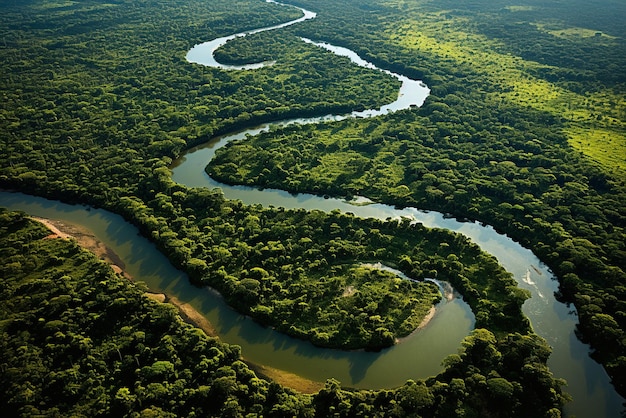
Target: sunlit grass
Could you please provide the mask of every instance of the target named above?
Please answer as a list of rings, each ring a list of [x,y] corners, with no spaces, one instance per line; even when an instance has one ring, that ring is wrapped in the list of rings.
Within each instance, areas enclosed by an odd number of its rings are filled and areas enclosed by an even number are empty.
[[[626,164],[625,160],[626,152],[626,132],[618,132],[615,130],[608,130],[599,128],[595,129],[590,129],[587,127],[578,127],[572,124],[565,129],[565,133],[568,135],[570,144],[604,166],[616,169],[622,173],[626,172]]]
[[[537,23],[535,25],[538,29],[557,37],[568,39],[583,38],[589,38],[593,37],[598,38],[602,38],[602,40],[611,40],[616,39],[616,37],[601,32],[597,30],[579,27],[566,27],[562,26],[558,23]]]
[[[39,9],[50,9],[65,8],[70,7],[76,4],[78,2],[74,1],[42,1],[41,3],[36,5],[35,7]]]
[[[536,8],[532,6],[512,5],[511,6],[507,6],[504,8],[512,12],[516,12],[531,11],[535,9]]]
[[[33,8],[40,10],[44,10],[49,12],[53,12],[59,15],[69,14],[79,12],[92,11],[114,7],[118,6],[112,3],[90,4],[85,6],[81,6],[81,2],[69,0],[65,1],[55,1],[51,2],[47,1],[43,1],[33,4]]]

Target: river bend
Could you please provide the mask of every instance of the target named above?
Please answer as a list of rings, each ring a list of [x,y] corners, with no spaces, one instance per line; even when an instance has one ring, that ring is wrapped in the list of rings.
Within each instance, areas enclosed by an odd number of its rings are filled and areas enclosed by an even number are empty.
[[[15,210],[23,210],[33,215],[59,219],[89,228],[125,262],[124,268],[134,277],[146,283],[151,290],[170,294],[193,306],[211,322],[225,342],[241,345],[243,357],[251,361],[295,373],[314,380],[322,381],[330,377],[340,380],[344,385],[363,388],[387,388],[401,385],[408,379],[422,378],[441,372],[441,360],[458,349],[461,341],[473,328],[473,316],[467,305],[459,298],[441,302],[431,323],[399,344],[379,353],[347,352],[319,348],[260,326],[230,309],[214,291],[193,287],[185,275],[175,269],[153,244],[139,235],[137,229],[118,216],[102,210],[70,205],[17,193],[0,192],[0,206]],[[575,311],[555,300],[554,295],[558,285],[552,274],[533,253],[491,227],[473,222],[460,222],[436,212],[427,212],[412,208],[401,209],[360,199],[358,203],[306,194],[295,195],[279,190],[225,185],[212,180],[203,170],[218,148],[229,142],[267,131],[272,126],[283,126],[295,123],[314,123],[351,117],[372,117],[414,106],[421,106],[429,93],[428,88],[420,81],[386,71],[403,82],[397,100],[383,107],[345,115],[326,115],[315,118],[285,120],[222,136],[189,151],[172,165],[174,181],[193,187],[220,187],[226,198],[240,200],[247,204],[271,205],[276,207],[314,209],[329,211],[337,209],[363,217],[372,217],[382,219],[408,217],[427,226],[449,229],[469,237],[485,251],[491,253],[516,279],[521,287],[529,290],[532,295],[522,308],[531,321],[535,332],[547,340],[554,350],[548,363],[554,374],[567,380],[569,384],[566,389],[574,398],[565,411],[578,416],[620,416],[623,400],[615,391],[602,367],[589,357],[589,347],[578,340],[573,332],[577,321]],[[187,54],[188,61],[226,70],[252,70],[272,63],[261,63],[242,66],[225,66],[215,61],[213,51],[230,40],[252,33],[283,28],[316,17],[315,13],[301,9],[304,17],[286,23],[217,39],[194,47]],[[302,39],[335,53],[349,57],[355,64],[378,69],[348,49]]]

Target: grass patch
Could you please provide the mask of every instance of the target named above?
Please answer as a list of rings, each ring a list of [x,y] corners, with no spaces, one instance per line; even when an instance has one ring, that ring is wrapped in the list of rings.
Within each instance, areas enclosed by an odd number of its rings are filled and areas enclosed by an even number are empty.
[[[594,129],[589,129],[571,124],[565,131],[569,138],[569,142],[572,146],[599,163],[606,167],[611,167],[619,174],[623,175],[626,170],[626,133],[613,130],[609,130],[600,128]]]
[[[512,12],[523,12],[532,11],[536,9],[532,6],[512,5],[510,6],[505,6],[505,9],[508,10]]]

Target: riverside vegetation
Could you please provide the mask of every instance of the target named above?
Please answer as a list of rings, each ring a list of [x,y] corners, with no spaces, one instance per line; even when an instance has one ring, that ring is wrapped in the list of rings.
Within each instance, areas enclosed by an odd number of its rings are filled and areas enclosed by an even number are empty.
[[[0,255],[5,262],[0,267],[4,280],[0,295],[0,383],[3,412],[9,416],[259,416],[293,417],[360,416],[406,416],[412,414],[443,417],[464,414],[480,416],[485,410],[498,416],[510,413],[512,405],[521,416],[539,411],[546,416],[559,416],[560,388],[545,365],[550,349],[540,337],[526,333],[510,334],[504,342],[485,329],[477,329],[463,341],[463,351],[446,359],[446,371],[425,381],[410,381],[395,390],[365,391],[347,391],[332,379],[315,395],[299,394],[259,377],[241,360],[239,347],[226,344],[183,322],[171,305],[159,303],[145,297],[142,286],[129,281],[72,240],[49,238],[50,232],[43,225],[28,218],[22,213],[4,211],[0,212]],[[506,407],[494,407],[493,401],[502,406],[506,399]]]
[[[43,305],[11,305],[21,291],[64,292],[58,280],[21,288],[20,280],[37,280],[46,269],[64,267],[96,294],[104,267],[77,274],[68,266],[85,256],[52,240],[28,241],[43,234],[18,215],[4,214],[10,232],[24,250],[48,244],[55,255],[36,263],[16,257],[6,276],[17,287],[3,289],[3,365],[22,355],[22,380],[3,379],[3,397],[13,410],[27,415],[35,407],[50,413],[84,405],[84,415],[131,414],[158,408],[176,414],[206,413],[288,415],[405,415],[412,412],[431,416],[528,414],[557,416],[565,396],[545,365],[550,348],[532,333],[519,308],[527,296],[493,259],[458,235],[400,223],[357,219],[347,214],[280,210],[226,201],[218,191],[188,188],[172,183],[167,165],[184,149],[220,133],[261,121],[374,107],[393,100],[398,83],[379,72],[363,69],[296,39],[290,31],[348,46],[383,67],[423,78],[433,90],[425,107],[370,120],[356,120],[320,127],[290,127],[279,133],[284,143],[267,149],[268,135],[242,145],[264,168],[236,159],[231,146],[211,171],[231,181],[334,194],[362,193],[378,200],[441,210],[486,221],[529,245],[562,279],[563,297],[575,301],[581,317],[581,335],[601,347],[596,353],[622,389],[623,347],[623,214],[624,189],[620,158],[613,156],[597,166],[568,146],[567,137],[600,126],[618,142],[622,118],[621,79],[605,80],[595,74],[587,109],[574,109],[578,119],[566,120],[553,100],[553,110],[514,84],[503,86],[504,74],[480,70],[492,61],[466,59],[480,47],[507,60],[523,46],[488,37],[481,22],[503,22],[500,9],[484,14],[460,9],[448,16],[418,2],[380,5],[375,2],[301,4],[318,12],[320,18],[271,35],[259,34],[226,45],[219,60],[276,59],[276,65],[250,72],[223,72],[185,63],[184,52],[200,41],[298,17],[297,11],[261,2],[118,2],[2,3],[2,84],[0,185],[8,188],[107,208],[131,220],[195,281],[217,287],[237,308],[263,322],[322,345],[381,348],[415,327],[438,295],[430,284],[412,284],[359,266],[358,262],[383,261],[416,278],[435,276],[452,281],[476,313],[477,330],[465,340],[459,355],[450,356],[441,375],[388,391],[346,391],[333,381],[313,397],[296,394],[255,377],[238,359],[236,349],[210,339],[210,345],[227,354],[218,368],[196,373],[187,333],[206,338],[180,324],[171,311],[143,300],[130,284],[114,284],[137,311],[136,318],[92,317],[109,323],[113,339],[123,320],[129,334],[154,332],[150,344],[161,345],[158,331],[150,331],[147,316],[162,318],[181,364],[153,354],[109,350],[94,384],[102,388],[45,390],[30,366],[37,359],[19,346],[43,349],[49,329],[32,327],[32,336],[22,332],[36,316],[50,322],[61,311],[69,328],[77,331],[69,305],[49,313]],[[79,350],[71,358],[43,364],[68,379],[86,372],[90,358]],[[518,59],[519,72],[542,82],[545,69],[527,68]],[[579,94],[566,80],[540,85]],[[196,407],[191,400],[201,388],[212,403]],[[359,291],[347,297],[343,293],[350,285]],[[310,138],[295,153],[298,138]],[[550,63],[561,77],[571,74]],[[409,28],[423,28],[424,39]],[[461,33],[472,49],[457,41]],[[146,384],[159,396],[141,390]],[[546,27],[533,26],[542,37]],[[507,398],[507,411],[497,407]]]

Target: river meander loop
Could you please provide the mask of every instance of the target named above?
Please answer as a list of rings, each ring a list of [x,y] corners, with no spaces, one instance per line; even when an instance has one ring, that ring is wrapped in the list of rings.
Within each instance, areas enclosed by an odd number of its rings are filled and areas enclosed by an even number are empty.
[[[459,232],[469,237],[485,251],[494,255],[505,268],[514,275],[520,286],[529,290],[532,296],[523,306],[523,313],[529,317],[536,333],[546,339],[553,349],[548,364],[557,377],[568,380],[567,392],[573,395],[574,400],[566,406],[566,411],[581,416],[620,416],[623,400],[615,391],[603,368],[589,357],[589,347],[575,336],[577,320],[575,309],[558,302],[553,296],[559,285],[551,272],[529,251],[505,236],[494,231],[492,227],[449,219],[439,213],[421,211],[415,208],[398,209],[387,205],[377,204],[358,206],[339,199],[328,199],[308,194],[295,195],[276,189],[260,189],[244,186],[230,186],[214,181],[203,170],[213,157],[216,150],[232,141],[266,132],[272,127],[294,124],[308,124],[354,117],[373,117],[423,104],[430,91],[421,81],[380,69],[359,57],[354,51],[301,37],[304,42],[315,44],[336,54],[349,57],[353,63],[372,69],[383,71],[399,79],[402,83],[397,100],[378,109],[371,109],[344,115],[328,115],[279,121],[217,137],[205,144],[188,151],[172,165],[174,181],[192,187],[220,187],[226,198],[240,200],[244,203],[270,205],[292,209],[299,208],[328,211],[338,209],[363,217],[375,217],[381,219],[408,217],[429,227],[439,227]],[[378,354],[381,358],[371,359],[372,363],[365,366],[367,370],[358,371],[352,366],[351,379],[341,381],[346,385],[360,387],[384,387],[390,374],[399,377],[403,370],[411,369],[415,377],[422,377],[426,367],[419,371],[407,363],[429,351],[427,347],[422,346],[409,353],[401,351],[417,341],[425,340],[421,331],[401,344]],[[315,18],[316,14],[302,8],[265,0],[282,6],[295,7],[303,12],[303,17],[286,23],[220,38],[196,46],[187,53],[187,61],[225,70],[252,70],[274,63],[260,63],[243,66],[231,66],[220,64],[214,59],[213,52],[230,40],[248,34],[277,29]],[[445,322],[442,327],[450,330],[460,317],[471,318],[467,334],[473,326],[473,314],[465,312]],[[405,357],[392,360],[391,364],[403,366],[376,371],[376,365],[396,355]],[[427,330],[444,321],[439,312],[439,321],[432,321]],[[459,346],[452,343],[447,354],[454,353]],[[302,367],[288,369],[302,375]],[[361,360],[348,360],[356,367]],[[460,342],[459,334],[452,339]],[[439,338],[451,337],[443,333]]]

